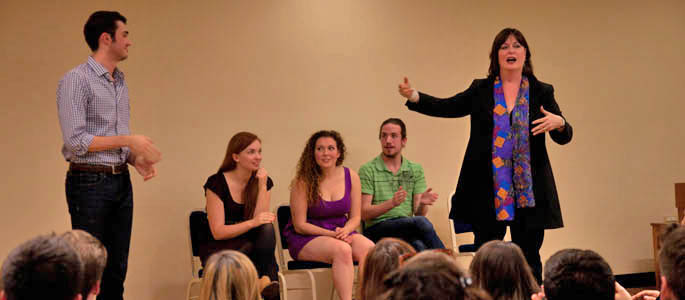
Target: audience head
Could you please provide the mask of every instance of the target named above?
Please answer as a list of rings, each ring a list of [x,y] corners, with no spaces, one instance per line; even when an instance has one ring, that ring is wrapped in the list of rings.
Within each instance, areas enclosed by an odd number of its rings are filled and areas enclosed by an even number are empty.
[[[65,240],[53,234],[36,237],[23,243],[10,252],[2,267],[1,275],[3,283],[4,299],[13,300],[50,299],[66,300],[81,299],[80,291],[83,278],[83,271],[79,256],[72,246]]]
[[[261,141],[257,135],[249,132],[239,132],[232,137],[228,144],[224,159],[218,171],[222,173],[232,171],[238,168],[252,172],[252,176],[250,177],[242,194],[243,202],[245,206],[244,211],[244,215],[246,219],[251,219],[253,216],[259,190],[258,180],[255,175],[260,166],[262,155]]]
[[[403,263],[400,268],[392,272],[385,278],[384,283],[388,290],[380,299],[394,300],[407,299],[426,300],[430,299],[489,300],[490,298],[484,291],[477,287],[471,285],[471,280],[459,268],[454,257],[439,251],[423,251]]]
[[[546,298],[550,300],[569,300],[573,299],[600,300],[613,300],[615,292],[615,279],[611,269],[607,262],[598,254],[592,250],[566,249],[557,252],[548,259],[545,265],[544,272],[544,290]]]
[[[661,294],[663,299],[672,300],[685,300],[685,227],[679,227],[675,225],[668,229],[662,238],[662,247],[659,254],[659,261],[661,273]]]
[[[71,230],[64,233],[61,237],[71,244],[80,257],[83,267],[83,284],[80,292],[83,298],[94,297],[99,293],[100,285],[100,281],[107,262],[107,251],[101,242],[89,233],[82,230]]]
[[[386,290],[383,284],[383,278],[389,273],[399,267],[400,256],[407,253],[416,253],[413,247],[401,240],[393,238],[383,238],[370,249],[364,262],[364,267],[361,271],[361,298],[368,300],[376,299]]]
[[[494,300],[506,299],[519,300],[528,300],[533,293],[537,293],[540,289],[522,252],[516,244],[510,242],[498,241],[490,241],[480,247],[471,263],[471,274],[474,284],[488,292]]]
[[[406,127],[403,121],[397,118],[390,118],[382,122],[379,133],[379,138],[382,148],[382,152],[385,157],[393,158],[400,154],[406,143]]]
[[[226,250],[213,254],[209,259],[204,270],[204,275],[200,295],[200,300],[258,300],[260,296],[257,271],[248,257],[238,251],[230,250]]]
[[[308,140],[299,160],[295,179],[295,183],[300,182],[304,184],[309,205],[317,204],[319,191],[319,182],[323,169],[342,165],[346,152],[346,147],[340,134],[333,130],[322,130],[313,134]]]

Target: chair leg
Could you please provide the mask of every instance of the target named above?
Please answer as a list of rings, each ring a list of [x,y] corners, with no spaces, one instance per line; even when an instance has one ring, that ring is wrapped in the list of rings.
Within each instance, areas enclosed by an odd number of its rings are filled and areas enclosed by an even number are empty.
[[[307,269],[307,273],[310,279],[311,288],[312,294],[312,300],[317,300],[317,295],[316,282],[312,271],[308,270]]]
[[[285,276],[280,272],[278,273],[279,283],[279,287],[280,299],[283,300],[287,300],[287,284],[285,278]]]
[[[334,288],[336,287],[332,287],[330,300],[335,300],[335,296],[337,292],[338,291]]]
[[[193,296],[192,297],[191,293],[193,289],[193,286],[200,284],[201,284],[201,279],[197,278],[194,278],[190,280],[187,287],[186,299],[188,300],[199,299],[199,295]]]

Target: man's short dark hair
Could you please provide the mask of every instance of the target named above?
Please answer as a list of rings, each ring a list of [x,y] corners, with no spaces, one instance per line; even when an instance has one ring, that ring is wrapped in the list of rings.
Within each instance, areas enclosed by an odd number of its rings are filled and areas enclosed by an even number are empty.
[[[544,280],[544,288],[547,299],[552,300],[574,300],[578,299],[591,300],[613,300],[615,295],[615,279],[612,270],[606,261],[598,254],[592,250],[566,249],[557,252],[548,259],[545,265]]]
[[[397,118],[389,118],[382,123],[379,129],[379,140],[381,137],[383,125],[384,126],[387,124],[394,124],[400,126],[402,139],[406,138],[406,127],[404,123],[401,119]]]
[[[127,19],[117,11],[97,11],[90,15],[84,27],[84,34],[86,42],[92,51],[96,51],[99,47],[99,39],[102,33],[106,32],[112,37],[112,41],[115,41],[115,33],[118,27],[115,21],[121,21],[126,25]]]
[[[5,294],[8,300],[48,299],[71,300],[80,293],[83,273],[80,259],[76,251],[68,242],[54,234],[36,237],[20,245],[10,252],[2,267],[1,275]]]
[[[662,238],[662,247],[659,254],[659,262],[662,276],[666,277],[666,282],[670,289],[677,298],[681,300],[685,300],[685,227],[675,225],[668,229]]]

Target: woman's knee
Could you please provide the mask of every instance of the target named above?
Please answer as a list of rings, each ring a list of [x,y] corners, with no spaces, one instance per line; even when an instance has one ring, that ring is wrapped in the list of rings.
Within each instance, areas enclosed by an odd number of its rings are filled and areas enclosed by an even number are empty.
[[[254,229],[256,229],[254,237],[255,237],[255,242],[258,248],[275,248],[275,235],[274,228],[272,224],[264,224]]]
[[[254,229],[257,236],[274,237],[275,237],[275,234],[273,224],[269,223],[265,224],[263,224],[259,226]]]
[[[352,249],[351,245],[343,241],[338,240],[331,244],[332,255],[334,260],[350,261],[351,263],[352,259]]]
[[[354,242],[353,243],[353,256],[355,260],[359,261],[363,259],[370,250],[370,249],[374,247],[375,244],[370,240],[360,235],[359,234],[359,239]]]

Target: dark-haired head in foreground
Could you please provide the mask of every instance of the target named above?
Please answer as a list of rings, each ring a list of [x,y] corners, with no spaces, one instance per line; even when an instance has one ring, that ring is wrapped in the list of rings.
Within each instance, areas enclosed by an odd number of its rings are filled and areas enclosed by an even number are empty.
[[[53,234],[36,237],[20,245],[10,252],[2,267],[3,295],[1,300],[24,300],[47,299],[67,300],[82,299],[80,294],[83,274],[81,262],[79,256],[73,247],[65,240]]]
[[[590,300],[613,300],[615,296],[615,279],[612,271],[609,265],[599,254],[591,250],[569,249],[564,249],[554,254],[547,260],[544,270],[544,290],[546,298],[550,300],[575,300],[579,299]]]

